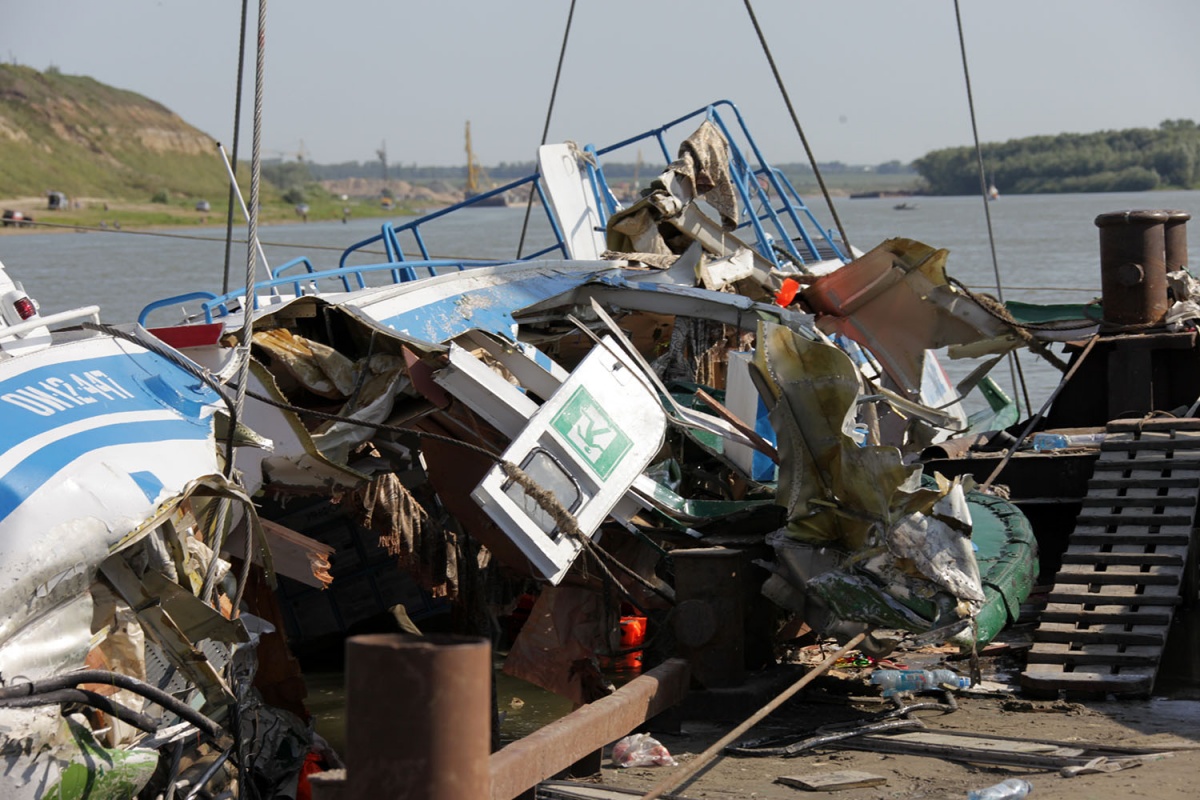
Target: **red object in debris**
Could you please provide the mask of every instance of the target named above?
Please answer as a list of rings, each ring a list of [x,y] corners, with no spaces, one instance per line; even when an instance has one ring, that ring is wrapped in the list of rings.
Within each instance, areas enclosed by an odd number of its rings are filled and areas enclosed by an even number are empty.
[[[321,757],[316,751],[309,751],[302,766],[296,791],[296,800],[312,800],[312,790],[308,776],[325,771]]]
[[[177,349],[211,345],[217,344],[224,329],[224,324],[219,323],[212,323],[156,328],[149,329],[149,332],[168,345]]]
[[[781,288],[775,298],[776,303],[783,307],[789,306],[794,300],[800,288],[800,283],[790,278],[788,278],[783,281]]]
[[[620,630],[621,634],[620,643],[623,648],[640,646],[644,643],[647,620],[645,616],[621,616],[620,621]]]

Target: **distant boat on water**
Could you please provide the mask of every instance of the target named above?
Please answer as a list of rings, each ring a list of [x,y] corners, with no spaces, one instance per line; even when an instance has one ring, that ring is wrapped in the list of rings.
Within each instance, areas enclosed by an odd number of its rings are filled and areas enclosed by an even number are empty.
[[[993,181],[989,183],[987,190],[987,196],[989,200],[995,200],[999,199],[1000,195],[998,189]]]

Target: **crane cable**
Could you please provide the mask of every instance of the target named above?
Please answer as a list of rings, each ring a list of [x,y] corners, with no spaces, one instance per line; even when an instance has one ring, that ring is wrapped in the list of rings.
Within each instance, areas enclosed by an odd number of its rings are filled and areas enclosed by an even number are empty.
[[[993,226],[990,211],[988,192],[981,145],[978,130],[964,36],[959,0],[954,0],[954,5],[963,70],[976,155],[981,197],[983,202],[998,301],[1004,302],[1002,283],[998,263]],[[1019,386],[1024,398],[1026,408],[1032,412],[1032,406],[1022,368],[1017,354],[1013,351],[1010,355],[1010,378],[1015,389]]]
[[[756,16],[750,0],[744,0],[745,6],[760,41],[761,46],[770,66],[797,133],[802,143],[817,181],[836,227],[846,248],[846,257],[852,259],[850,241],[833,204],[832,198],[820,172],[815,157],[801,126],[772,54]]]
[[[245,47],[248,0],[242,0],[237,77],[237,86],[235,97],[234,125],[231,158],[231,167],[236,176],[238,151],[240,137],[242,97],[244,78]],[[234,205],[236,186],[231,182],[228,195],[226,227],[226,241],[224,262],[222,295],[228,294],[229,288],[231,253],[233,238]]]
[[[541,139],[540,145],[545,145],[548,138],[548,133],[562,70],[576,4],[576,0],[571,0],[563,38]],[[536,190],[536,183],[531,186],[527,201],[523,223],[516,256],[517,260],[521,259],[531,213],[534,194]]]

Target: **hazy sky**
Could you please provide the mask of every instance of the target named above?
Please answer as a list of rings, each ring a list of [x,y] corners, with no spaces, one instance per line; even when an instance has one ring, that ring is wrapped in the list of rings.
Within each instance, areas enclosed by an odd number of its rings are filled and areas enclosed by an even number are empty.
[[[263,148],[265,157],[306,149],[316,163],[372,159],[384,139],[391,163],[463,164],[463,122],[470,118],[476,153],[484,164],[531,160],[541,135],[570,0],[274,0],[268,5]],[[960,0],[980,133],[985,142],[1030,135],[1155,126],[1165,118],[1200,118],[1200,2],[1190,0]],[[896,159],[907,162],[932,149],[971,143],[970,123],[952,0],[755,0],[754,6],[818,160],[871,164]],[[778,163],[805,159],[741,0],[578,0],[550,135],[604,145],[725,97],[739,104],[767,153]],[[147,95],[222,142],[231,142],[241,0],[0,0],[0,58],[44,70],[49,65]],[[248,154],[257,0],[251,1],[243,153]]]

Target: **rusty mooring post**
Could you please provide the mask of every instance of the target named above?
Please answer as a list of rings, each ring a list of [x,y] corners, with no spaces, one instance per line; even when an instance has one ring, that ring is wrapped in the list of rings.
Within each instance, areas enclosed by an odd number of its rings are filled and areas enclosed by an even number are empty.
[[[1095,223],[1100,230],[1100,255],[1104,322],[1116,325],[1136,325],[1157,323],[1163,319],[1169,307],[1166,278],[1165,229],[1169,216],[1166,211],[1138,210],[1106,213],[1096,217]]]
[[[736,550],[715,547],[674,550],[671,554],[674,565],[676,594],[675,631],[682,653],[690,662],[693,676],[706,688],[727,688],[741,685],[744,679],[744,629],[743,622],[744,554]]]
[[[1165,224],[1165,251],[1166,271],[1171,272],[1182,269],[1186,269],[1188,263],[1186,222],[1190,219],[1190,213],[1180,210],[1167,210],[1168,218]]]
[[[340,797],[380,800],[457,800],[490,797],[491,644],[483,638],[451,636],[409,637],[391,633],[351,637],[346,644],[347,724],[346,780]]]

